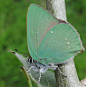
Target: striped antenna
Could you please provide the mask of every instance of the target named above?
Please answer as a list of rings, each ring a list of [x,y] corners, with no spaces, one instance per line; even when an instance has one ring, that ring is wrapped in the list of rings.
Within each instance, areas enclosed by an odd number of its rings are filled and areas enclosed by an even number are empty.
[[[17,49],[14,50],[20,53],[24,54],[24,56],[29,57],[30,57],[30,56],[22,52],[17,50]]]

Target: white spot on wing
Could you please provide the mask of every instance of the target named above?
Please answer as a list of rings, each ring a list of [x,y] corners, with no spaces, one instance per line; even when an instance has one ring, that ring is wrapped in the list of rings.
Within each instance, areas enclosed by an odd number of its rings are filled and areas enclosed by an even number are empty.
[[[53,31],[50,32],[53,33]]]
[[[67,40],[67,38],[64,39]]]
[[[68,41],[67,44],[70,44]]]

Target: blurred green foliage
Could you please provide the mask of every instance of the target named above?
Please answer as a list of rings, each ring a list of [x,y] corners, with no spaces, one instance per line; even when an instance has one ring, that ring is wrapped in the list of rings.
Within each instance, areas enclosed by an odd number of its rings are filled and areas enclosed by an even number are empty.
[[[22,66],[22,65],[14,55],[7,51],[10,50],[14,50],[15,48],[29,55],[27,47],[26,34],[26,15],[28,6],[32,3],[38,4],[43,7],[45,8],[46,4],[46,0],[0,0],[0,87],[28,87],[28,86],[26,78],[20,70],[20,66]],[[86,0],[66,0],[66,6],[67,16],[68,22],[69,22],[77,29],[80,34],[81,38],[83,42],[84,47],[86,48]],[[76,56],[75,61],[77,72],[80,80],[86,77],[86,52],[85,52],[81,54],[78,54],[78,56]]]

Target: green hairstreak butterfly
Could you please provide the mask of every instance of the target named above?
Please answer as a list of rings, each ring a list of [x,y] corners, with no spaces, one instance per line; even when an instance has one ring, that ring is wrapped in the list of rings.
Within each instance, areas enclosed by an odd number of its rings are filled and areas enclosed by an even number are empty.
[[[62,20],[56,18],[50,13],[46,10],[39,6],[35,4],[31,4],[28,9],[27,14],[27,43],[29,52],[31,56],[27,61],[27,63],[30,67],[28,71],[26,72],[29,72],[31,68],[32,69],[36,72],[40,72],[39,82],[41,77],[41,73],[43,73],[50,69],[54,70],[59,67],[54,65],[56,64],[60,64],[64,63],[69,60],[73,58],[76,54],[84,51],[84,47],[82,46],[82,42],[80,38],[80,36],[75,28],[69,23]]]
[[[52,69],[55,69],[55,66],[52,64],[60,64],[65,62],[69,60],[70,59],[71,59],[78,53],[83,51],[84,49],[83,45],[82,47],[82,42],[79,35],[77,31],[72,25],[67,22],[60,20],[56,18],[51,14],[47,11],[45,10],[41,7],[35,4],[31,4],[28,9],[27,14],[27,43],[29,51],[29,52],[31,56],[34,60],[38,61],[37,66],[40,66],[39,67],[40,73],[43,73],[52,66]],[[51,66],[49,65],[50,63],[51,65]],[[39,69],[37,67],[35,68]],[[42,65],[43,63],[43,67]],[[41,78],[41,75],[40,76]]]

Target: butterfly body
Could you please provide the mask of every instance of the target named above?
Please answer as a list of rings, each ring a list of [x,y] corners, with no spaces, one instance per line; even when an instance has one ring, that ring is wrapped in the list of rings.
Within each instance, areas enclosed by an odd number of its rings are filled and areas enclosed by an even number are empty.
[[[40,75],[39,77],[38,84],[40,82],[41,74],[42,72],[42,74],[46,72],[48,69],[54,70],[58,67],[57,66],[53,66],[50,64],[43,64],[35,60],[30,57],[29,57],[27,61],[27,63],[29,66],[30,67],[28,71],[26,72],[28,72],[32,69],[36,72],[38,73],[38,71]]]
[[[55,65],[49,64],[43,64],[35,60],[30,57],[29,59],[28,57],[27,63],[31,68],[32,66],[32,69],[36,72],[40,71],[41,69],[41,73],[45,73],[48,69],[55,70],[57,67]]]
[[[35,72],[39,72],[40,71],[41,73],[45,73],[43,72],[47,71],[48,67],[47,65],[42,64],[39,62],[31,58],[30,57],[27,61],[27,63]]]

